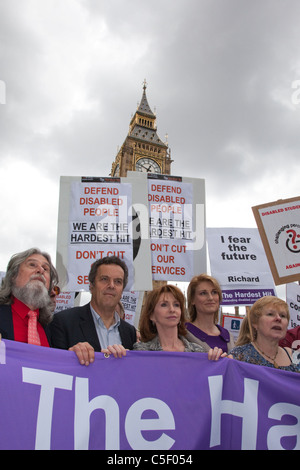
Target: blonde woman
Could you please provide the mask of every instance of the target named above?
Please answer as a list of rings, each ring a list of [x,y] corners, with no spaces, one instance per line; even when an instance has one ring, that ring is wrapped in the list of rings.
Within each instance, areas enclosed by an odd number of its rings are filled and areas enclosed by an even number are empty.
[[[187,294],[189,321],[186,326],[190,334],[198,339],[196,341],[207,349],[217,347],[221,348],[225,352],[229,352],[234,346],[234,341],[233,337],[228,330],[222,327],[217,323],[220,304],[222,297],[222,292],[218,281],[214,278],[205,274],[201,274],[193,277],[189,284]]]
[[[240,334],[237,341],[236,346],[231,352],[233,358],[241,361],[294,372],[300,372],[300,364],[294,364],[292,358],[292,350],[289,348],[283,348],[279,346],[279,342],[285,337],[290,316],[287,303],[281,299],[274,296],[266,296],[256,301],[251,308],[242,323]]]

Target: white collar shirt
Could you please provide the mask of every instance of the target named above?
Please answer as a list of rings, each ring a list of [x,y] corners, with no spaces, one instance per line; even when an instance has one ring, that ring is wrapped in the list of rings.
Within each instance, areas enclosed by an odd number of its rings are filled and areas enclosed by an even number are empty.
[[[101,349],[105,349],[110,345],[121,344],[121,340],[119,330],[120,318],[116,311],[114,314],[115,323],[108,328],[104,325],[103,321],[90,304],[91,311],[93,318],[96,330],[101,347]]]

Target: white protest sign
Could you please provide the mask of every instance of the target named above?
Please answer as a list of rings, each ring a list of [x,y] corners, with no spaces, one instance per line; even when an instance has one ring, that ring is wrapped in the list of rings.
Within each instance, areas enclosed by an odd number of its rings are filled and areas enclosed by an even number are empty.
[[[83,284],[89,287],[88,274],[92,261],[107,256],[117,256],[130,265],[133,257],[131,226],[128,219],[128,208],[132,206],[130,185],[117,183],[82,180],[84,181],[71,183],[71,192],[69,226],[70,241],[69,248],[69,290],[80,288]],[[131,275],[128,286],[133,286],[133,279]]]
[[[132,184],[124,182],[117,178],[87,177],[61,177],[59,216],[57,244],[57,268],[59,275],[61,289],[65,291],[89,291],[88,273],[93,262],[106,256],[117,256],[128,264],[129,275],[127,289],[145,290],[151,288],[151,275],[150,266],[143,267],[143,278],[136,275],[134,263],[134,255],[133,243],[133,215]],[[140,257],[144,253],[139,253]]]
[[[272,202],[256,206],[252,208],[273,276],[276,285],[287,283],[300,280],[300,197]]]
[[[124,320],[133,325],[137,324],[136,323],[136,315],[139,303],[140,296],[142,297],[141,293],[137,291],[124,291],[121,298],[121,302],[124,308],[125,314]]]
[[[287,328],[294,328],[300,325],[300,285],[295,283],[291,283],[286,285],[286,301],[289,307],[290,317],[289,327]]]
[[[200,180],[166,175],[148,174],[149,227],[152,259],[152,272],[153,280],[170,281],[189,281],[195,272],[206,271],[205,228],[205,197],[204,180]]]
[[[148,178],[148,196],[150,212],[150,229],[152,260],[152,272],[154,280],[184,280],[192,277],[193,269],[193,254],[191,250],[187,250],[187,244],[192,242],[192,227],[193,229],[192,214],[193,190],[191,183],[183,183],[180,181],[161,180]]]
[[[235,341],[235,343],[239,335],[242,322],[244,318],[245,317],[229,315],[224,314],[223,317],[222,322],[222,326],[226,329],[231,333]]]
[[[266,295],[275,295],[274,284],[264,249],[257,229],[253,228],[207,228],[207,239],[211,271],[212,275],[219,281],[222,290],[223,298],[222,305],[251,305],[259,298]]]
[[[54,313],[60,312],[60,311],[74,307],[75,293],[76,292],[62,292],[58,296],[57,295],[55,300],[56,304],[55,312]]]

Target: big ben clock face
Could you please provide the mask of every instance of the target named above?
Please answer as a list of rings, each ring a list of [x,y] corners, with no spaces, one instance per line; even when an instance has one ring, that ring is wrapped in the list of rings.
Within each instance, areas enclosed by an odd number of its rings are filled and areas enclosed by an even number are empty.
[[[153,160],[149,158],[141,158],[137,161],[136,166],[136,171],[146,172],[153,173],[161,173],[161,170],[159,165]]]

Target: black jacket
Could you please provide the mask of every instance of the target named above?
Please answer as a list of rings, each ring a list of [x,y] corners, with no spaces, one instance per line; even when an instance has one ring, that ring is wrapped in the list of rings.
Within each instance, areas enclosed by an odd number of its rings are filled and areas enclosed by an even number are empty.
[[[66,350],[80,342],[87,342],[93,347],[95,351],[100,352],[102,348],[99,341],[94,322],[90,308],[90,303],[83,306],[67,309],[55,314],[53,320],[50,325],[51,335],[51,343],[53,347]],[[132,349],[133,345],[136,341],[136,331],[134,327],[127,322],[121,319],[120,322],[119,329],[122,345],[127,349]]]

